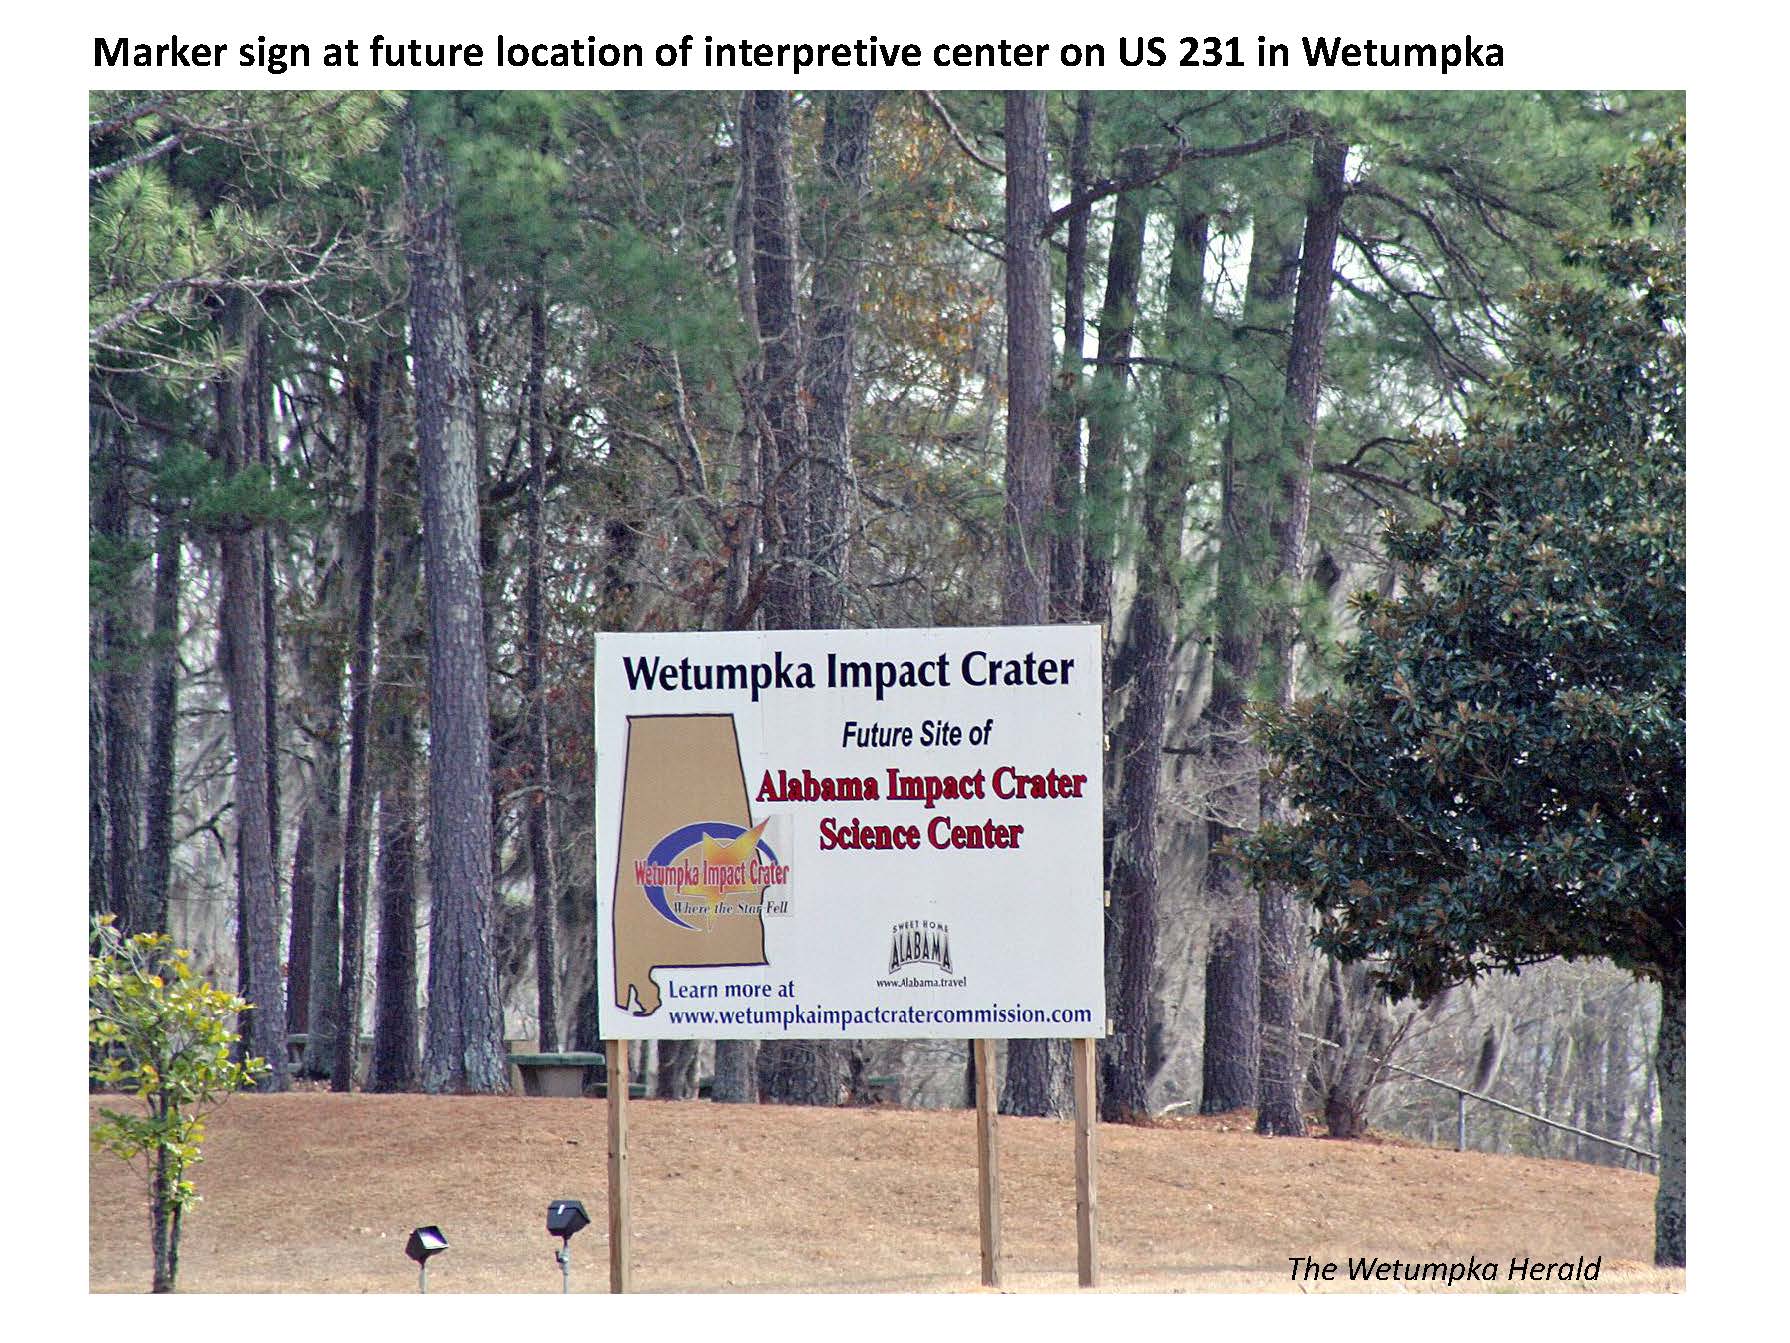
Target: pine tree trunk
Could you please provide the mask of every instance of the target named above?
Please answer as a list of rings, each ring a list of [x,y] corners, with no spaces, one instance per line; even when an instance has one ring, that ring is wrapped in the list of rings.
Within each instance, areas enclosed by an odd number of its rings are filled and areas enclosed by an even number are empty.
[[[810,568],[813,558],[810,516],[817,472],[808,470],[809,426],[806,407],[814,395],[804,382],[798,290],[798,239],[789,94],[779,89],[753,93],[748,126],[752,175],[753,296],[760,348],[760,376],[754,396],[763,452],[762,482],[771,541],[763,615],[766,629],[797,629],[812,624]],[[836,1104],[843,1056],[836,1041],[789,1041],[762,1042],[757,1049],[758,1098],[779,1103]],[[834,354],[849,356],[849,328],[842,351],[836,335],[820,358],[830,363]],[[846,416],[838,416],[841,435]]]
[[[725,540],[728,547],[723,627],[731,630],[748,626],[755,615],[749,603],[754,567],[767,538],[763,490],[760,478],[761,446],[757,413],[748,390],[738,445],[738,469],[734,508],[726,523]],[[753,94],[749,92],[741,94],[734,133],[738,162],[736,191],[731,207],[730,232],[733,250],[736,292],[744,327],[756,344],[758,324],[753,276],[753,179],[750,132]],[[739,380],[743,388],[756,389],[760,376],[760,360],[754,358]]]
[[[851,427],[855,409],[855,340],[857,312],[862,300],[865,241],[862,214],[868,190],[873,120],[880,93],[863,91],[827,93],[820,163],[820,195],[812,223],[814,238],[813,320],[805,387],[812,402],[809,418],[809,447],[813,458],[810,482],[810,623],[818,629],[843,626],[849,555],[848,504],[852,480]]]
[[[371,1092],[416,1091],[420,1082],[417,1019],[416,882],[416,837],[420,818],[417,800],[417,751],[408,706],[401,700],[382,711],[382,754],[388,763],[377,809],[380,829],[376,881],[380,917],[376,958],[373,1056],[365,1088]],[[403,650],[412,654],[420,652],[413,634]],[[401,697],[402,689],[386,692]]]
[[[750,608],[755,562],[772,541],[768,491],[762,477],[763,449],[760,417],[755,398],[762,379],[762,349],[743,379],[749,390],[740,442],[738,501],[727,580],[727,627],[745,627],[756,617]],[[756,200],[752,128],[755,93],[745,92],[740,98],[735,139],[739,160],[738,184],[732,226],[737,294],[744,325],[755,341],[759,330],[754,277],[754,204]],[[751,1103],[757,1101],[756,1042],[747,1040],[717,1040],[715,1048],[715,1072],[711,1099],[721,1103]]]
[[[105,729],[103,678],[92,674],[89,683],[89,913],[92,918],[116,913],[111,897],[109,878],[109,819],[106,802],[108,792],[106,780],[107,752]],[[92,609],[89,621],[89,665],[98,668],[104,661],[103,621],[97,609]]]
[[[539,1049],[543,1052],[559,1051],[557,992],[557,914],[558,886],[551,807],[552,786],[545,669],[545,600],[544,596],[546,459],[545,376],[547,353],[547,323],[544,279],[538,277],[530,305],[529,416],[529,467],[525,591],[525,637],[523,691],[527,707],[530,766],[534,787],[527,801],[527,830],[531,861]]]
[[[135,552],[137,540],[123,428],[108,422],[101,429],[103,473],[97,531],[107,549],[103,571],[106,576],[102,621],[102,656],[103,716],[106,745],[107,884],[110,907],[127,933],[146,931],[141,885],[143,855],[140,837],[144,769],[142,635],[139,623],[140,587]]]
[[[466,329],[452,201],[441,149],[418,125],[419,101],[414,98],[403,119],[402,158],[412,357],[415,371],[429,652],[429,871],[431,903],[428,1009],[423,1081],[430,1092],[500,1092],[507,1088],[500,999],[493,947],[490,723],[487,698],[484,607],[479,558],[479,485]]]
[[[299,649],[298,659],[310,706],[320,706],[321,716],[314,731],[314,748],[317,754],[312,795],[307,805],[309,842],[308,875],[311,916],[307,1040],[303,1055],[303,1075],[314,1078],[332,1078],[343,1031],[340,1017],[342,832],[340,743],[341,733],[340,701],[342,670],[339,655],[333,648]]]
[[[342,1041],[331,1071],[331,1091],[350,1092],[359,1057],[371,813],[369,749],[377,577],[380,455],[382,446],[383,354],[376,354],[371,362],[363,407],[362,505],[358,541],[356,618],[349,676],[348,783],[344,829],[341,898],[341,958],[336,1017]]]
[[[301,816],[294,847],[289,885],[290,911],[286,957],[287,976],[286,1027],[289,1034],[309,1033],[311,942],[315,915],[311,866],[313,842],[311,809],[307,807]]]
[[[1082,618],[1082,469],[1083,365],[1086,328],[1085,297],[1090,211],[1084,210],[1069,218],[1065,242],[1063,345],[1057,380],[1051,395],[1054,461],[1052,510],[1055,526],[1051,563],[1050,619],[1054,622],[1073,622]],[[1069,190],[1072,198],[1088,186],[1095,107],[1093,94],[1083,90],[1076,101],[1076,126],[1069,153]]]
[[[767,628],[796,629],[808,626],[810,618],[806,565],[809,559],[809,509],[808,430],[802,374],[802,338],[799,319],[796,201],[794,191],[789,94],[778,89],[751,93],[752,108],[748,128],[752,174],[753,283],[761,372],[754,399],[762,442],[765,512],[772,540],[764,609]]]
[[[219,611],[220,655],[229,707],[236,761],[234,807],[237,824],[240,941],[245,953],[241,971],[251,1006],[243,1036],[247,1053],[266,1059],[269,1070],[257,1085],[261,1091],[284,1091],[287,1086],[284,997],[279,965],[278,914],[271,831],[263,597],[264,555],[259,529],[234,520],[226,522],[220,534],[222,589]],[[225,374],[216,388],[220,456],[227,475],[235,476],[247,463],[253,447],[245,430],[249,417],[245,369]],[[253,348],[255,316],[245,295],[230,298],[225,339]]]
[[[1280,337],[1272,334],[1251,342],[1244,355],[1255,386],[1234,394],[1223,449],[1222,509],[1217,575],[1213,685],[1204,720],[1207,735],[1208,855],[1202,894],[1212,922],[1205,986],[1201,1113],[1220,1113],[1253,1105],[1257,1099],[1259,1032],[1259,906],[1237,862],[1219,847],[1232,835],[1251,833],[1259,823],[1261,759],[1244,718],[1261,659],[1263,633],[1257,608],[1272,559],[1271,512],[1279,441],[1275,351]],[[1287,317],[1286,308],[1297,282],[1297,248],[1279,211],[1267,205],[1256,212],[1243,320],[1246,331],[1278,333]]]
[[[768,511],[770,500],[763,476],[764,453],[763,422],[756,399],[764,377],[763,346],[745,375],[745,425],[739,434],[739,479],[733,548],[727,568],[727,621],[730,629],[743,629],[762,616],[763,603],[752,603],[755,561],[769,550],[775,530]],[[741,318],[756,343],[759,332],[759,304],[754,277],[755,253],[751,216],[758,193],[752,162],[755,93],[741,93],[734,141],[739,155],[739,182],[734,199],[734,280]],[[715,1040],[714,1045],[714,1086],[711,1097],[728,1105],[745,1105],[759,1098],[756,1040]]]
[[[1007,416],[1003,564],[1003,620],[1009,624],[1041,624],[1047,619],[1051,576],[1047,518],[1053,481],[1052,444],[1046,403],[1052,357],[1050,327],[1050,269],[1043,229],[1048,212],[1048,156],[1044,94],[1032,91],[1010,91],[1005,95],[1006,215]],[[1002,1113],[1029,1115],[1061,1114],[1067,1105],[1067,1044],[1059,1040],[1017,1039],[1010,1041],[999,1107]]]
[[[156,572],[152,614],[149,748],[145,771],[145,818],[142,875],[139,892],[142,913],[136,918],[142,931],[167,931],[173,843],[172,827],[177,751],[181,560],[183,527],[176,500],[159,501],[156,536]]]
[[[1151,987],[1155,972],[1159,894],[1156,818],[1174,651],[1181,607],[1180,569],[1194,413],[1184,373],[1162,371],[1162,407],[1143,481],[1143,534],[1139,548],[1137,588],[1128,631],[1131,696],[1117,735],[1122,771],[1110,883],[1112,901],[1107,920],[1107,993],[1113,1033],[1102,1047],[1101,1115],[1110,1121],[1136,1121],[1149,1117]],[[1208,224],[1196,195],[1200,184],[1190,176],[1184,180],[1176,220],[1164,331],[1165,356],[1177,362],[1185,361],[1199,316]]]
[[[664,1040],[659,1042],[659,1052],[656,1091],[657,1096],[662,1099],[688,1100],[697,1094],[697,1058],[698,1042],[693,1040]]]
[[[1687,1156],[1685,1035],[1686,1031],[1686,988],[1682,969],[1662,981],[1660,1021],[1657,1050],[1657,1069],[1661,1116],[1659,1185],[1656,1200],[1656,1229],[1655,1262],[1661,1266],[1682,1266],[1687,1263],[1686,1208],[1685,1204]]]
[[[1083,505],[1084,559],[1081,619],[1104,626],[1111,622],[1117,534],[1123,499],[1126,390],[1132,379],[1127,365],[1134,343],[1144,240],[1144,197],[1142,192],[1126,192],[1116,197],[1102,306],[1098,321],[1096,367],[1089,386],[1087,457]]]
[[[270,864],[274,879],[276,922],[280,903],[278,886],[282,844],[281,770],[281,734],[279,728],[277,587],[275,579],[272,538],[265,527],[260,530],[261,592],[264,717],[266,745]],[[270,404],[273,392],[271,368],[271,334],[266,326],[257,323],[249,379],[245,384],[245,407],[252,430],[254,460],[271,475],[274,463],[270,431]]]
[[[758,1082],[756,1073],[757,1051],[756,1042],[747,1040],[718,1040],[716,1044],[715,1071],[711,1097],[718,1103],[752,1103],[758,1101]]]
[[[1303,586],[1317,422],[1336,246],[1345,196],[1346,144],[1321,138],[1313,143],[1310,203],[1307,210],[1286,375],[1285,428],[1275,532],[1276,551],[1275,590],[1290,595],[1270,618],[1277,706],[1290,710],[1298,691],[1297,596]],[[1302,1051],[1297,1034],[1300,984],[1308,939],[1303,913],[1292,890],[1270,882],[1259,889],[1261,1049],[1256,1128],[1262,1135],[1303,1136]],[[1263,776],[1261,810],[1263,818],[1291,821],[1291,813],[1270,778]]]

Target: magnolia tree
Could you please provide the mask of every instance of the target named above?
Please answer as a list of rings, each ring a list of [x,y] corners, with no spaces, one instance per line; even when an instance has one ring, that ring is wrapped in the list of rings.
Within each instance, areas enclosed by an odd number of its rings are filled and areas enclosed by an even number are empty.
[[[1263,831],[1244,850],[1259,876],[1296,885],[1318,910],[1317,945],[1344,961],[1366,961],[1389,996],[1428,998],[1453,983],[1555,957],[1604,957],[1662,989],[1657,1061],[1663,1124],[1655,1260],[1680,1265],[1685,1259],[1685,863],[1684,166],[1681,134],[1648,146],[1610,179],[1614,230],[1604,237],[1566,240],[1567,256],[1591,281],[1538,287],[1525,300],[1528,339],[1505,386],[1463,434],[1433,451],[1429,483],[1442,510],[1432,523],[1393,523],[1386,541],[1401,571],[1402,596],[1359,598],[1359,637],[1341,656],[1339,689],[1266,718],[1267,745],[1298,819]]]
[[[251,1083],[267,1069],[263,1059],[234,1060],[231,1051],[238,1038],[230,1023],[250,1004],[194,978],[187,949],[174,948],[166,934],[144,933],[124,938],[109,915],[93,922],[90,938],[90,1076],[101,1088],[134,1095],[139,1105],[125,1109],[102,1107],[91,1138],[96,1146],[134,1164],[141,1162],[147,1188],[154,1261],[152,1291],[172,1292],[177,1274],[182,1215],[198,1199],[188,1172],[200,1161],[204,1132],[202,1106]]]

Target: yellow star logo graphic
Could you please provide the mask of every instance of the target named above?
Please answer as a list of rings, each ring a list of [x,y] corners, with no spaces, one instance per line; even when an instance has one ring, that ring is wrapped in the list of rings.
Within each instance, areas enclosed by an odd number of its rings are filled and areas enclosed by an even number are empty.
[[[731,840],[719,840],[705,833],[701,842],[701,861],[707,880],[681,887],[681,894],[705,901],[712,908],[728,895],[748,893],[754,895],[762,893],[763,883],[752,883],[743,879],[743,871],[754,859],[760,838],[768,823],[768,819]],[[741,869],[738,880],[729,879],[734,875],[724,869]]]

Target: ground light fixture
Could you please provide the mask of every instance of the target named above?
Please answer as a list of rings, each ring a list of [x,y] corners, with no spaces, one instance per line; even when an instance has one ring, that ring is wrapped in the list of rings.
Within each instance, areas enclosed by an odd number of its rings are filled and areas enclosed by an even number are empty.
[[[562,1294],[569,1293],[569,1275],[570,1263],[569,1244],[571,1237],[591,1223],[580,1201],[568,1199],[558,1199],[550,1203],[547,1215],[547,1228],[550,1234],[560,1238],[563,1243],[554,1256],[562,1271]]]
[[[419,1265],[419,1292],[426,1295],[428,1262],[431,1257],[450,1248],[447,1239],[438,1226],[431,1225],[416,1228],[411,1232],[405,1248],[406,1255]]]

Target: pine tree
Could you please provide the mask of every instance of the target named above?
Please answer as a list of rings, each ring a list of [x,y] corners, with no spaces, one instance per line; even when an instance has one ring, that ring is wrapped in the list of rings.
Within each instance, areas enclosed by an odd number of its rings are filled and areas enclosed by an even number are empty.
[[[1538,285],[1525,298],[1526,339],[1499,395],[1428,459],[1428,484],[1447,511],[1433,523],[1394,522],[1385,541],[1406,575],[1406,596],[1359,598],[1360,636],[1341,656],[1339,689],[1269,716],[1267,741],[1296,821],[1270,826],[1244,848],[1259,878],[1293,884],[1318,909],[1320,947],[1346,961],[1369,959],[1389,995],[1428,998],[1456,982],[1554,957],[1603,957],[1662,988],[1657,1064],[1664,1124],[1655,1260],[1684,1263],[1685,786],[1684,264],[1682,143],[1676,135],[1649,146],[1610,179],[1615,234],[1566,239],[1566,257],[1592,280]]]

